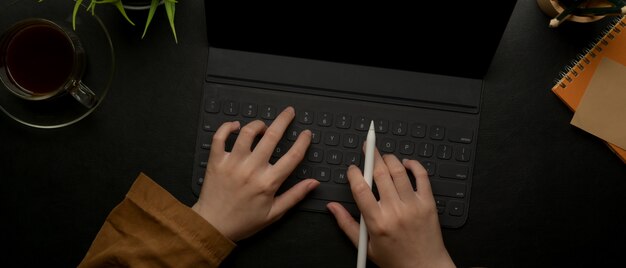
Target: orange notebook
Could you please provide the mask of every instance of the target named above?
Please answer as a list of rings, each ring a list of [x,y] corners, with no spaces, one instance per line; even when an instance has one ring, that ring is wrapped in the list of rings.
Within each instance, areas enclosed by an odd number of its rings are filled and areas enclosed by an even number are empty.
[[[576,110],[585,91],[590,82],[597,67],[603,57],[607,57],[626,66],[626,17],[621,17],[621,19],[617,19],[593,45],[590,49],[576,58],[572,65],[567,67],[567,69],[560,79],[554,86],[552,90],[572,111]],[[626,148],[621,148],[613,144],[606,142],[609,147],[617,154],[624,163],[626,163]]]

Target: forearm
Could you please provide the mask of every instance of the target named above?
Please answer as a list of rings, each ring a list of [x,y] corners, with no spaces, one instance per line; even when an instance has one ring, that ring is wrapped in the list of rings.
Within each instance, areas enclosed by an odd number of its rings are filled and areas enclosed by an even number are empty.
[[[175,198],[145,175],[141,174],[134,183],[124,200],[110,213],[79,267],[96,267],[116,265],[138,267],[158,267],[165,266],[188,267],[217,267],[236,245],[227,239],[205,220],[188,207],[179,202]]]

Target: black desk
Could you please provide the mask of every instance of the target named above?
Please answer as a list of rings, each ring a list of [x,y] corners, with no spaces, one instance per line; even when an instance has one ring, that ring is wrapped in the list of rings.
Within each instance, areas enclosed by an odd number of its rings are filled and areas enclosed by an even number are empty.
[[[41,130],[22,126],[0,114],[0,192],[2,241],[7,249],[3,251],[0,266],[19,263],[23,267],[74,267],[81,260],[108,213],[120,201],[139,172],[144,171],[186,205],[195,202],[190,187],[199,106],[207,53],[203,1],[179,1],[176,22],[180,44],[174,44],[163,11],[159,10],[145,40],[138,40],[143,27],[131,28],[113,8],[99,8],[98,12],[111,32],[117,56],[117,71],[112,90],[97,111],[81,122],[63,129]],[[626,239],[625,215],[626,166],[598,139],[569,125],[572,114],[549,90],[557,73],[599,32],[601,23],[582,25],[565,24],[556,29],[548,29],[548,19],[538,8],[535,1],[521,0],[518,4],[493,62],[485,85],[474,182],[468,222],[463,228],[443,231],[446,245],[454,261],[461,266],[557,266],[593,264],[597,266],[622,260],[621,246]],[[224,266],[250,267],[353,267],[357,252],[336,225],[331,215],[293,211],[275,224],[248,240],[241,242]]]

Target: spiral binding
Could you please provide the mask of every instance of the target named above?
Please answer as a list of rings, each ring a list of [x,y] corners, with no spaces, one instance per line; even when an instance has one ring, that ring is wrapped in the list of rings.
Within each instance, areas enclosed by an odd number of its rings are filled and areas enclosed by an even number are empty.
[[[626,22],[622,21],[623,16],[619,16],[614,19],[600,35],[591,42],[586,49],[585,49],[566,65],[555,80],[554,83],[558,85],[562,88],[566,88],[569,83],[573,81],[573,77],[578,76],[590,62],[590,58],[594,58],[597,57],[597,52],[600,52],[615,38],[616,34],[620,34],[621,32],[626,30]]]

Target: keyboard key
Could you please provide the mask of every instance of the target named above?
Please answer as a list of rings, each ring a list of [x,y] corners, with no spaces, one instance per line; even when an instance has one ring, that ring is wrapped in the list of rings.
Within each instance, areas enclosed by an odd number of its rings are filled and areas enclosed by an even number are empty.
[[[401,154],[408,155],[412,155],[414,151],[414,143],[410,141],[401,141],[399,144],[399,151]]]
[[[313,112],[307,111],[300,111],[302,112],[298,112],[297,117],[298,122],[308,125],[313,123],[314,121],[314,116]]]
[[[442,144],[438,146],[437,151],[437,157],[441,159],[450,159],[452,154],[452,146],[443,144]]]
[[[354,200],[350,188],[345,185],[333,184],[322,183],[309,193],[307,197],[319,199],[332,201],[349,202],[354,203]]]
[[[318,125],[321,126],[328,127],[332,125],[333,120],[333,116],[331,113],[325,112],[321,112],[318,121]]]
[[[310,178],[312,173],[311,168],[307,165],[299,165],[295,172],[297,178],[302,179]]]
[[[465,198],[466,185],[464,183],[452,182],[436,180],[431,180],[431,184],[433,192],[436,195],[459,198]]]
[[[210,141],[206,141],[201,143],[201,148],[206,150],[210,150],[211,149],[211,145]]]
[[[419,144],[417,149],[418,155],[422,156],[423,157],[431,157],[433,154],[434,149],[434,145],[431,143],[423,142]]]
[[[328,213],[327,205],[331,200],[322,200],[313,198],[309,198],[308,197],[299,202],[296,206],[302,210],[309,211],[323,212]],[[360,213],[356,204],[352,202],[341,202],[341,204],[350,214],[354,218],[360,217]],[[343,185],[337,185],[340,186],[345,186]]]
[[[276,113],[276,108],[273,106],[267,105],[263,105],[260,110],[261,116],[261,118],[271,120],[275,119],[277,114]]]
[[[338,150],[329,150],[326,155],[326,162],[330,164],[337,165],[341,163],[342,163],[343,159],[342,156],[342,152]]]
[[[467,147],[463,146],[459,146],[455,151],[455,158],[457,161],[464,162],[468,162],[470,159],[471,151],[472,150]]]
[[[245,103],[242,107],[242,112],[241,112],[244,117],[253,118],[257,116],[258,105],[251,103]]]
[[[314,172],[314,176],[313,177],[317,180],[321,182],[326,182],[330,180],[331,173],[330,175],[330,169],[325,167],[316,167]]]
[[[445,128],[441,126],[433,126],[431,129],[430,134],[430,138],[434,140],[443,140],[443,139],[445,135]]]
[[[440,215],[444,213],[446,204],[445,200],[443,200],[439,198],[435,198],[436,206],[437,210]]]
[[[436,163],[431,161],[419,161],[426,170],[429,176],[433,176],[435,174],[436,170]]]
[[[346,173],[346,169],[336,169],[332,171],[332,179],[335,183],[344,184],[348,183],[348,181]]]
[[[361,131],[365,131],[369,130],[370,121],[368,118],[361,116],[360,116],[356,118],[355,123],[355,129]]]
[[[213,136],[213,133],[211,132],[207,133],[202,133],[200,137],[200,148],[204,149],[205,150],[210,150],[211,148],[211,144]]]
[[[204,149],[205,150],[211,150],[211,139],[209,139],[202,141],[202,143],[200,144],[200,148]]]
[[[405,122],[401,121],[394,121],[392,124],[392,133],[395,135],[403,136],[406,135],[407,131],[407,125]]]
[[[239,105],[237,102],[233,101],[226,101],[224,104],[224,108],[223,110],[224,114],[233,116],[238,114],[239,109]]]
[[[419,138],[423,138],[425,137],[427,128],[425,124],[419,123],[413,123],[411,126],[411,136],[414,137]]]
[[[322,162],[324,158],[324,154],[322,149],[318,148],[311,148],[313,147],[309,148],[307,156],[307,159],[312,162],[318,163]]]
[[[348,166],[353,164],[357,166],[360,166],[361,158],[361,154],[356,152],[347,152],[345,158],[345,165]]]
[[[349,133],[347,133],[343,135],[343,146],[347,148],[357,148],[359,145],[359,140],[358,135]]]
[[[204,131],[213,132],[215,132],[221,124],[221,123],[216,117],[212,116],[205,116],[203,120],[203,123],[202,127]]]
[[[299,135],[301,131],[301,130],[299,127],[295,126],[290,126],[287,131],[286,129],[286,134],[287,140],[291,141],[295,141]]]
[[[379,147],[382,152],[388,153],[392,153],[395,151],[396,147],[395,140],[388,138],[381,138],[380,141]]]
[[[439,176],[441,177],[465,180],[468,176],[468,172],[469,168],[467,166],[447,163],[441,163],[439,166]]]
[[[219,113],[220,109],[220,103],[218,100],[214,99],[208,99],[205,104],[205,111],[209,113]]]
[[[473,132],[471,129],[457,128],[450,128],[448,132],[448,140],[452,142],[463,143],[464,143],[468,144],[472,142],[473,136]]]
[[[288,150],[289,148],[290,147],[282,142],[279,142],[275,148],[274,149],[272,156],[278,158],[282,157]]]
[[[324,143],[327,145],[335,146],[339,144],[340,140],[340,134],[336,132],[326,132],[324,140]]]
[[[377,119],[374,121],[375,127],[374,125],[376,133],[380,133],[383,134],[388,132],[388,124],[389,124],[388,120],[382,119]],[[369,123],[368,125],[368,130],[369,128]]]
[[[343,129],[347,129],[350,128],[351,122],[351,116],[345,114],[341,114],[337,116],[336,127]]]
[[[319,144],[321,139],[321,135],[319,130],[311,130],[311,143],[315,144]]]
[[[461,201],[453,200],[448,203],[448,210],[450,215],[453,216],[462,216],[464,213],[465,207],[465,203]]]

